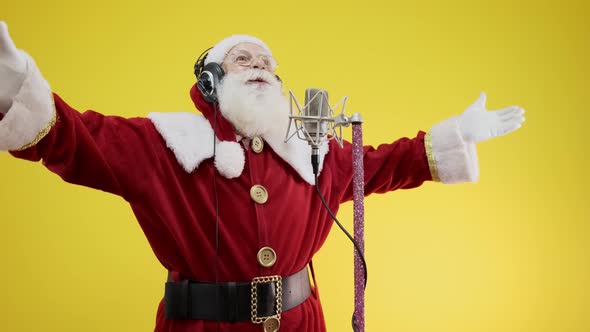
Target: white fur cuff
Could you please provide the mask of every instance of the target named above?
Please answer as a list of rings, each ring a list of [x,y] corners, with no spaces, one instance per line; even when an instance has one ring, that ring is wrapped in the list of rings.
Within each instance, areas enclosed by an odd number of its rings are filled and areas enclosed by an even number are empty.
[[[433,126],[425,141],[429,164],[433,179],[448,184],[467,182],[476,182],[479,176],[479,169],[476,149],[475,144],[464,142],[460,134],[457,117],[452,117]]]
[[[27,53],[21,52],[26,57],[27,67],[25,79],[21,88],[18,93],[13,99],[12,105],[4,117],[0,122],[0,151],[12,151],[23,150],[37,144],[44,137],[45,137],[55,123],[56,117],[56,113],[51,90],[49,85],[41,74],[34,61]]]

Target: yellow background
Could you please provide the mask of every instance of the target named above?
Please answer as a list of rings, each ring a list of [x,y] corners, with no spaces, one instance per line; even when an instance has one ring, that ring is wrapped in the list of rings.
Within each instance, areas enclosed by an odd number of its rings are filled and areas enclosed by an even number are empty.
[[[234,32],[257,35],[271,45],[285,85],[301,96],[305,87],[327,88],[333,98],[349,95],[349,112],[361,112],[365,119],[365,143],[375,145],[415,133],[462,111],[486,90],[489,110],[516,104],[527,109],[525,126],[516,133],[478,145],[481,172],[480,183],[449,186],[429,182],[419,189],[372,196],[366,200],[366,249],[370,275],[367,296],[367,331],[440,332],[590,331],[590,239],[587,158],[590,11],[586,1],[356,1],[169,1],[1,1],[0,19],[5,20],[18,47],[31,53],[54,90],[75,107],[126,116],[146,115],[150,111],[193,110],[187,91],[193,82],[192,64],[201,51]],[[63,183],[40,165],[0,155],[0,331],[153,331],[157,304],[163,294],[165,271],[158,263],[125,202],[115,196]],[[352,247],[336,227],[315,262],[329,331],[350,331],[352,304]],[[351,210],[349,204],[341,209],[340,217],[350,228]]]

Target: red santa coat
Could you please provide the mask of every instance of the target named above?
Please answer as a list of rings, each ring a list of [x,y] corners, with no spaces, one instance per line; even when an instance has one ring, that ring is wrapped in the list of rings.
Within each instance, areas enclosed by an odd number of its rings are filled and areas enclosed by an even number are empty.
[[[219,282],[238,281],[247,282],[258,276],[278,275],[287,276],[298,272],[308,264],[324,242],[333,223],[315,191],[309,158],[307,143],[293,140],[284,144],[277,133],[263,137],[264,147],[261,152],[235,142],[223,142],[217,146],[217,160],[212,160],[212,128],[202,116],[190,113],[152,114],[149,118],[124,118],[88,111],[82,114],[70,107],[57,95],[53,95],[54,107],[47,108],[49,93],[41,90],[48,87],[38,72],[30,72],[18,98],[29,101],[14,104],[0,124],[0,148],[10,150],[14,156],[33,161],[43,160],[45,166],[68,182],[98,189],[118,195],[128,201],[157,258],[167,270],[175,272],[176,279],[183,278],[202,281],[214,281],[215,247],[215,204],[213,192],[213,173],[217,171],[217,188],[219,200],[219,245],[218,278]],[[433,152],[429,134],[420,131],[414,139],[404,138],[376,148],[368,146],[364,148],[366,194],[412,188],[440,176],[437,161],[443,166],[450,155],[459,154],[457,145],[446,143]],[[320,188],[332,211],[337,212],[340,204],[352,199],[352,160],[351,145],[347,142],[342,150],[332,141],[322,153],[323,165],[319,179]],[[326,331],[317,286],[304,303],[282,314],[280,331]],[[165,320],[162,301],[158,309],[155,332],[215,331],[216,322]],[[17,118],[18,113],[41,113],[45,127],[39,123],[35,139],[11,135],[20,126],[32,126]],[[221,322],[220,331],[261,331],[262,327],[248,321],[235,323]],[[278,260],[272,267],[261,267],[256,254],[263,247],[272,247]],[[254,185],[265,186],[269,199],[263,204],[254,201],[249,192]],[[433,131],[450,132],[446,128]],[[33,109],[44,106],[46,111]]]

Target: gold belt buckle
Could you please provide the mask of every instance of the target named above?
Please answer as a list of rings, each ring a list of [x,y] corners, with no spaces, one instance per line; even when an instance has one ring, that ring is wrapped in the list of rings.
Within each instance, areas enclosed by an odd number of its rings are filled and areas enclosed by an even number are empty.
[[[255,324],[262,324],[267,320],[271,318],[275,318],[280,321],[282,310],[282,277],[278,275],[272,276],[257,277],[253,278],[251,284],[251,321]],[[261,317],[257,315],[257,285],[264,283],[270,283],[275,281],[276,285],[276,292],[275,296],[276,306],[276,314],[269,316],[263,316]]]

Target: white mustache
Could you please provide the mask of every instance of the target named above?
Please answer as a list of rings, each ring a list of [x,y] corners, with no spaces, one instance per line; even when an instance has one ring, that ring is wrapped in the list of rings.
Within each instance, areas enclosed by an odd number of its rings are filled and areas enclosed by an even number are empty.
[[[257,69],[250,69],[239,73],[233,74],[228,75],[236,78],[239,82],[244,83],[248,81],[255,80],[263,80],[268,83],[273,84],[279,83],[274,75],[269,72],[265,70]]]

